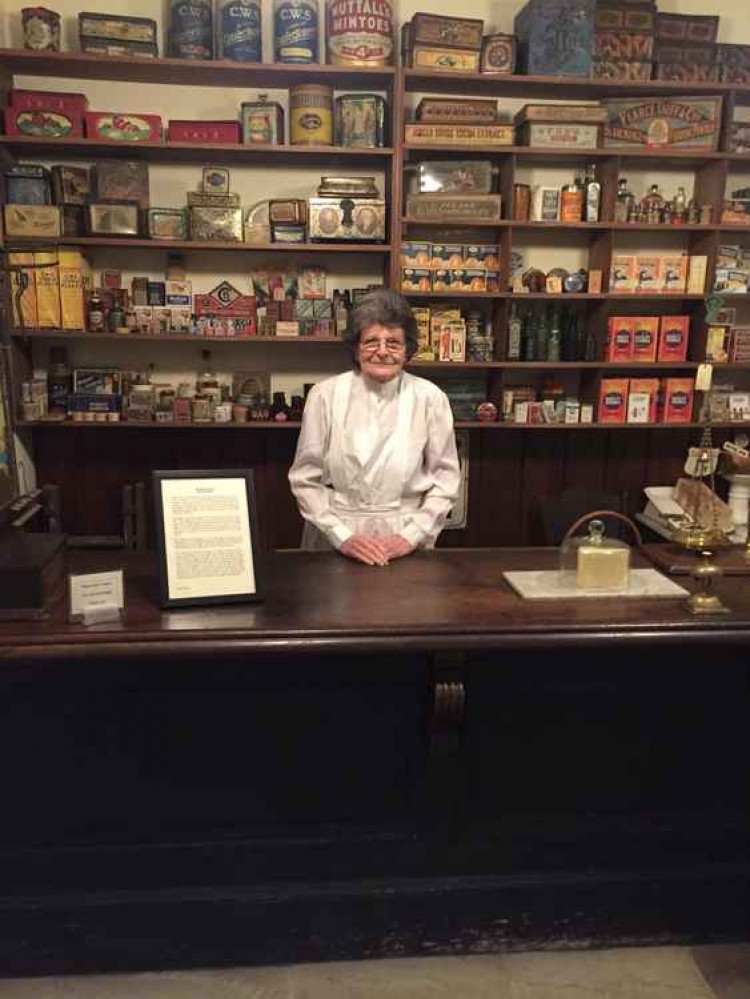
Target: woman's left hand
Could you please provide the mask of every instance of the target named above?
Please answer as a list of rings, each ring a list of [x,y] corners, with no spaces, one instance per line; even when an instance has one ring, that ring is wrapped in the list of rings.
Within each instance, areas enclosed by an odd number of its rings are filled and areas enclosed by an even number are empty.
[[[414,546],[402,536],[398,534],[391,534],[380,539],[381,543],[385,550],[388,559],[396,559],[407,555],[414,551]]]

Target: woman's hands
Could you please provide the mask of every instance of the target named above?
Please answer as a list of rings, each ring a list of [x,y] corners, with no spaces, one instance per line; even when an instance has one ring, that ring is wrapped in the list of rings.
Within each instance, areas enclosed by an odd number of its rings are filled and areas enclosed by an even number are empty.
[[[412,552],[414,548],[402,535],[394,534],[376,538],[355,534],[346,540],[340,547],[341,554],[368,565],[386,565],[390,561],[404,556]]]

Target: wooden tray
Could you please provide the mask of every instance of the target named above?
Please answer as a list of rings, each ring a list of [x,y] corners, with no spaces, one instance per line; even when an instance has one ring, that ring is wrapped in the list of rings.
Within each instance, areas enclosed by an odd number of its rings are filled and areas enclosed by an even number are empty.
[[[697,563],[699,556],[687,551],[677,544],[645,544],[641,550],[656,566],[669,575],[688,575]],[[750,576],[750,561],[746,560],[744,544],[718,549],[714,552],[714,563],[721,567],[725,575]]]

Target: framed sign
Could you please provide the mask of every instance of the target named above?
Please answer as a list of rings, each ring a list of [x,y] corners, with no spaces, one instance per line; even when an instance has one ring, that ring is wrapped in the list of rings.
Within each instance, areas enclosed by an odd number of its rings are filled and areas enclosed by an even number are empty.
[[[264,598],[253,474],[251,470],[153,471],[158,566],[162,607],[256,601]]]

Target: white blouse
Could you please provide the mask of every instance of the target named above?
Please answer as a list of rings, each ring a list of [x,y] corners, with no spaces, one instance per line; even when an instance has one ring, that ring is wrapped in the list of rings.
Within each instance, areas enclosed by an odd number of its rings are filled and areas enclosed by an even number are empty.
[[[352,534],[380,535],[398,532],[416,547],[432,548],[458,495],[460,476],[451,409],[446,395],[432,382],[404,373],[387,383],[375,383],[358,372],[349,372],[319,383],[309,392],[295,458],[289,476],[291,488],[306,524],[302,548],[340,547]]]

